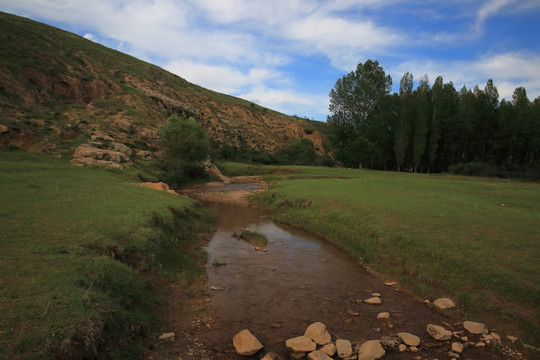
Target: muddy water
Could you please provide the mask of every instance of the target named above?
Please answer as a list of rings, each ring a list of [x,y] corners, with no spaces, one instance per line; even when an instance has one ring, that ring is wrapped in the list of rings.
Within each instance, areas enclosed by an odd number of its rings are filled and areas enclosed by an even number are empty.
[[[326,324],[333,337],[359,341],[377,339],[403,331],[413,333],[421,338],[425,347],[422,351],[422,356],[437,355],[447,357],[448,347],[442,347],[430,338],[425,329],[428,323],[440,324],[451,330],[453,323],[414,298],[386,285],[371,275],[336,247],[295,228],[275,223],[263,214],[247,207],[236,207],[224,204],[210,203],[209,207],[219,219],[218,229],[208,245],[208,284],[212,290],[211,305],[215,311],[215,321],[205,335],[215,359],[241,359],[234,352],[232,337],[243,329],[249,329],[265,346],[264,350],[251,358],[259,360],[264,352],[273,351],[285,357],[286,353],[284,344],[286,339],[301,335],[310,323],[320,321]],[[267,252],[256,251],[255,246],[233,237],[232,231],[246,227],[266,235],[268,239]],[[374,292],[380,293],[382,305],[368,305],[360,301],[371,297]],[[414,358],[413,353],[403,354],[388,352],[384,359],[401,359]],[[386,321],[376,320],[379,312],[390,312],[390,319]],[[492,358],[477,354],[474,349],[468,355],[473,359]]]

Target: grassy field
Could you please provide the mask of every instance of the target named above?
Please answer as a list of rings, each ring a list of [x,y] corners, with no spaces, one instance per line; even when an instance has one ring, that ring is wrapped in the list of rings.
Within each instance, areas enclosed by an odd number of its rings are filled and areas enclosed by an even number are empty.
[[[80,358],[91,357],[97,353],[106,353],[112,358],[137,358],[142,350],[141,339],[151,330],[155,320],[152,315],[152,309],[156,302],[150,285],[142,279],[141,274],[158,272],[187,286],[200,275],[200,262],[207,260],[195,235],[212,228],[210,214],[186,198],[133,185],[138,180],[135,171],[90,167],[78,168],[65,161],[19,151],[12,152],[0,151],[0,353],[2,358],[19,359]]]
[[[263,174],[272,185],[256,199],[274,210],[278,219],[309,230],[340,246],[368,267],[385,278],[399,281],[402,286],[420,296],[432,299],[442,296],[451,297],[460,304],[460,315],[472,320],[484,321],[492,327],[519,332],[525,342],[540,345],[539,327],[540,285],[540,184],[495,179],[325,168],[291,167],[275,169],[271,167],[252,167],[229,163],[224,166],[225,172]]]

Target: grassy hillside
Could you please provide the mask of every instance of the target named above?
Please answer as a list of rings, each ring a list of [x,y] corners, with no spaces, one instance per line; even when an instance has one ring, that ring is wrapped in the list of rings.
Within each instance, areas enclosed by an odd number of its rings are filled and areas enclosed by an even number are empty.
[[[211,136],[217,149],[223,144],[231,146],[274,152],[303,137],[311,138],[323,150],[323,139],[319,132],[323,124],[296,117],[287,116],[242,99],[215,92],[193,84],[156,66],[103,46],[71,33],[24,18],[0,12],[0,126],[0,146],[15,146],[38,152],[45,152],[69,157],[80,144],[107,149],[110,144],[97,143],[105,136],[132,149],[128,156],[132,159],[152,157],[160,149],[154,131],[172,114],[195,118]]]
[[[137,358],[142,350],[142,341],[149,333],[155,323],[151,310],[156,303],[150,284],[142,279],[141,274],[156,271],[177,281],[188,290],[188,284],[201,275],[199,271],[200,261],[206,260],[195,235],[211,230],[209,215],[187,198],[137,186],[135,173],[125,170],[90,167],[78,168],[62,160],[20,151],[12,152],[0,151],[0,216],[2,230],[0,234],[0,349],[0,357],[9,359],[90,358],[102,353],[114,358]]]
[[[526,343],[540,344],[540,262],[540,184],[494,179],[460,177],[441,175],[424,175],[340,169],[297,167],[276,170],[267,167],[251,168],[250,173],[263,173],[273,184],[268,190],[258,196],[257,200],[274,209],[278,219],[302,227],[339,245],[368,267],[388,279],[398,280],[403,287],[432,300],[446,295],[458,302],[466,318],[487,323],[490,328],[519,333]],[[225,169],[238,174],[247,168],[237,164],[225,164]]]

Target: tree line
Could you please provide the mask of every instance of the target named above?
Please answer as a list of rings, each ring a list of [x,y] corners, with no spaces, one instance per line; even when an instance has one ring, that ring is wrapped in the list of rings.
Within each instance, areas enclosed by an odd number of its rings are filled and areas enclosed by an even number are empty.
[[[499,93],[492,80],[488,80],[484,88],[467,89],[464,85],[458,92],[452,82],[445,83],[440,75],[431,86],[428,75],[423,75],[414,89],[413,74],[406,72],[400,80],[399,93],[391,93],[392,79],[376,61],[368,60],[357,65],[355,70],[337,80],[330,94],[330,114],[326,120],[329,127],[328,136],[334,158],[341,166],[389,170],[423,172],[438,172],[463,169],[465,164],[479,164],[507,172],[516,173],[540,169],[540,96],[531,103],[524,87],[515,88],[511,101],[499,100]]]

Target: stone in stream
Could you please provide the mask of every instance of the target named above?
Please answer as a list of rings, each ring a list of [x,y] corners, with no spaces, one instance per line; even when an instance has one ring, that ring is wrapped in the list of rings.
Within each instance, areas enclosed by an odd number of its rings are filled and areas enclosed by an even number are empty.
[[[249,356],[253,355],[263,348],[262,343],[248,330],[243,330],[233,337],[233,343],[235,350],[238,355]]]
[[[334,343],[331,343],[324,345],[320,350],[324,352],[329,356],[332,357],[335,355],[336,351],[336,347]]]
[[[440,326],[431,324],[428,324],[426,329],[429,334],[436,340],[441,341],[445,341],[451,339],[452,335],[452,332]]]
[[[283,358],[277,354],[272,352],[268,353],[260,360],[283,360]]]
[[[349,340],[339,339],[337,340],[336,341],[336,350],[339,358],[346,358],[351,356],[353,352],[351,343]]]
[[[380,297],[374,297],[367,299],[363,301],[365,303],[374,305],[378,305],[382,303]]]
[[[385,320],[389,318],[390,317],[390,313],[388,312],[382,312],[378,314],[377,317],[378,320]]]
[[[310,339],[318,345],[325,345],[331,342],[331,336],[326,329],[326,325],[320,322],[316,322],[310,325],[309,325],[305,332],[304,336]]]
[[[309,360],[331,360],[333,359],[324,352],[320,350],[318,350],[308,354],[308,356],[307,356]]]
[[[487,329],[485,325],[485,324],[469,321],[463,321],[463,326],[469,333],[474,334],[478,334],[487,333]]]
[[[286,348],[290,351],[294,353],[302,353],[311,352],[316,350],[316,344],[310,339],[304,336],[301,336],[297,337],[286,340]]]
[[[417,346],[420,344],[421,340],[418,336],[405,332],[400,332],[396,334],[401,340],[403,343],[409,346]]]
[[[384,349],[378,340],[370,340],[361,345],[358,355],[358,360],[372,360],[381,359],[386,353]]]
[[[460,354],[462,353],[464,349],[464,345],[461,343],[457,342],[453,342],[451,345],[451,350],[456,353]]]
[[[436,300],[433,303],[437,308],[442,309],[448,309],[456,307],[455,302],[448,298],[440,298]]]
[[[159,340],[164,341],[166,341],[173,342],[175,338],[175,333],[173,332],[168,332],[170,333],[165,333],[159,336]]]

